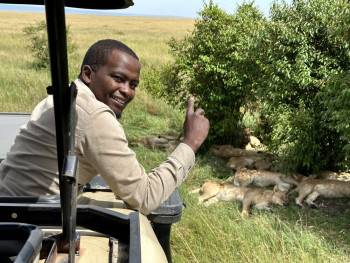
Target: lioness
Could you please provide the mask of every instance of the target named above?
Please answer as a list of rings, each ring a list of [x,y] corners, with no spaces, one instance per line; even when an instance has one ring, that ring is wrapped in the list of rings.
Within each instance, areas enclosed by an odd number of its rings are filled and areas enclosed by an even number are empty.
[[[221,183],[213,181],[207,181],[199,188],[190,192],[193,193],[198,193],[200,194],[198,198],[198,203],[202,203],[206,206],[217,202],[218,201],[232,201],[237,200],[242,201],[244,196],[246,192],[249,188],[243,187],[239,187],[235,186],[230,182],[225,182]]]
[[[244,157],[260,156],[258,155],[260,154],[253,150],[247,150],[233,147],[232,145],[213,145],[210,150],[215,156],[223,158],[239,157],[246,156]]]
[[[234,178],[234,185],[239,186],[247,186],[251,184],[261,187],[272,186],[270,185],[275,185],[278,190],[283,191],[288,191],[291,187],[291,185],[297,185],[300,183],[296,179],[291,176],[287,176],[281,173],[262,170],[250,170],[243,168],[236,171]]]
[[[287,196],[285,192],[279,191],[266,190],[259,188],[238,187],[233,185],[229,182],[220,183],[212,181],[208,181],[203,184],[200,188],[191,191],[191,193],[200,193],[200,195],[197,202],[202,203],[206,206],[215,203],[219,201],[242,201],[243,205],[241,215],[244,217],[248,217],[250,208],[252,204],[258,209],[270,209],[268,205],[273,204],[283,205],[287,201]]]
[[[309,206],[313,206],[317,207],[317,205],[313,202],[320,196],[327,198],[335,198],[350,197],[350,182],[336,180],[328,179],[306,179],[301,182],[296,189],[291,192],[298,192],[298,196],[295,200],[297,205],[303,206],[302,203],[306,197],[306,202]]]

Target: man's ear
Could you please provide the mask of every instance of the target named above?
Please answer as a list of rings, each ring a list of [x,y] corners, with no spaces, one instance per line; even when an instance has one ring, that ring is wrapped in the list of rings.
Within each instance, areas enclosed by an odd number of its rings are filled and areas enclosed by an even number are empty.
[[[88,85],[91,83],[92,79],[93,70],[92,70],[91,66],[87,65],[84,65],[82,68],[81,77],[84,83],[86,83]]]

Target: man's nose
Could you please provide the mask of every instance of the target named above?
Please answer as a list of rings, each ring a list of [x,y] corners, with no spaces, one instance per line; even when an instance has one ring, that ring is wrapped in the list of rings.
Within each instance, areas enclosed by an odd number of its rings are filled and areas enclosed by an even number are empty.
[[[120,93],[122,93],[122,94],[130,97],[131,96],[132,96],[134,91],[133,90],[131,87],[131,86],[129,82],[123,82],[122,84],[121,82],[119,89]]]

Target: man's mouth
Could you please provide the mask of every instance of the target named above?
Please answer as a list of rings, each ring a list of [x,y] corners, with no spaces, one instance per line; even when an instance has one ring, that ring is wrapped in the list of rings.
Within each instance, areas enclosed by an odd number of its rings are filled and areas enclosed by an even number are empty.
[[[115,103],[119,105],[120,107],[124,107],[127,103],[127,101],[123,99],[113,95],[111,97]]]

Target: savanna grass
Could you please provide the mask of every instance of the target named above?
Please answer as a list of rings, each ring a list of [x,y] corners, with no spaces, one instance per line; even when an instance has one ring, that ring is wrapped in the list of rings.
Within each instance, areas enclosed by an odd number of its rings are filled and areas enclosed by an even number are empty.
[[[349,226],[350,208],[334,215],[317,210],[301,209],[292,204],[287,208],[276,208],[270,213],[253,211],[253,218],[244,221],[240,216],[240,205],[236,203],[220,203],[207,208],[198,205],[195,196],[189,195],[188,191],[195,188],[208,179],[223,180],[232,174],[225,166],[225,162],[206,154],[199,157],[185,184],[181,187],[182,197],[186,204],[181,221],[173,226],[172,237],[172,250],[175,263],[201,262],[349,262]],[[157,18],[129,17],[116,17],[85,15],[67,15],[67,20],[73,40],[78,46],[77,54],[70,59],[70,80],[74,80],[79,71],[81,60],[88,47],[99,38],[117,38],[128,44],[139,54],[144,69],[143,74],[172,60],[166,42],[172,37],[181,38],[193,28],[193,20]],[[37,71],[31,67],[32,59],[23,30],[30,23],[45,19],[43,14],[18,13],[14,12],[0,12],[0,111],[30,112],[39,101],[46,96],[45,89],[50,83],[50,76],[48,70]],[[161,100],[150,96],[141,80],[136,98],[124,114],[122,121],[130,141],[149,135],[169,133],[180,133],[183,119],[183,109],[174,109]],[[141,163],[149,170],[166,158],[167,153],[159,150],[152,151],[139,145],[134,148]]]
[[[347,262],[350,258],[348,245],[350,241],[348,236],[350,209],[332,214],[324,210],[310,209],[301,209],[294,204],[291,197],[288,207],[274,207],[272,212],[258,211],[252,208],[252,216],[248,219],[242,219],[240,214],[241,206],[240,202],[228,203],[219,203],[208,207],[204,207],[197,204],[197,196],[189,194],[189,191],[195,188],[208,179],[222,181],[228,178],[232,173],[224,165],[223,161],[207,155],[199,158],[187,182],[181,189],[182,196],[186,205],[181,222],[174,227],[172,244],[174,248],[175,262],[304,262]]]

